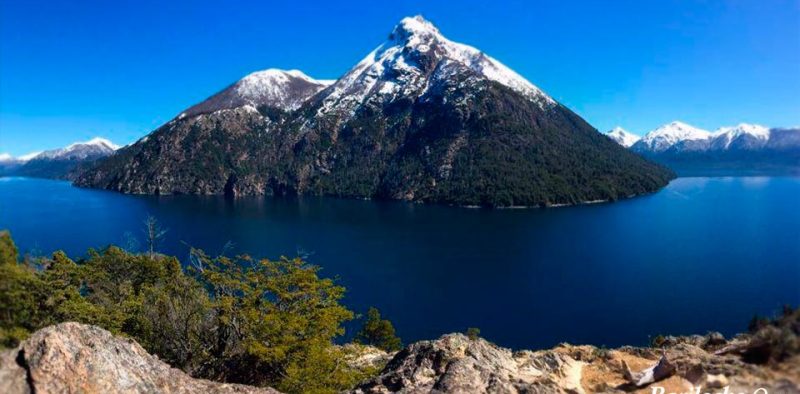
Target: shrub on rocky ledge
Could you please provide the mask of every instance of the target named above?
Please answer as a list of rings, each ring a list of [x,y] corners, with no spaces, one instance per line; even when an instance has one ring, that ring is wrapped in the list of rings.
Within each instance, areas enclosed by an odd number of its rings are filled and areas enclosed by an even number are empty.
[[[358,343],[374,346],[380,349],[390,352],[399,350],[402,346],[400,338],[396,336],[394,327],[389,320],[382,319],[380,313],[377,308],[372,307],[368,309],[367,317],[362,328],[357,334],[355,340]]]

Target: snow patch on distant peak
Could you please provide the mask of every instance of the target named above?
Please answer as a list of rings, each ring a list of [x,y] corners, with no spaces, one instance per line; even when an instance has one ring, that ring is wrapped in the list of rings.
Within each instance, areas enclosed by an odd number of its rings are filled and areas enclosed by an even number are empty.
[[[33,154],[33,153],[20,158],[26,161],[35,159],[56,160],[83,160],[89,158],[94,158],[108,156],[121,147],[107,139],[96,137],[92,139],[84,142],[75,142],[63,148],[55,149]]]
[[[732,139],[743,135],[750,135],[757,138],[764,139],[769,139],[770,128],[755,124],[740,123],[739,125],[730,127],[722,127],[718,129],[713,133],[715,136],[724,135],[729,135]]]
[[[284,70],[271,68],[250,73],[230,86],[178,115],[177,119],[205,113],[211,113],[221,110],[237,108],[248,105],[254,108],[264,105],[290,111],[297,109],[308,99],[334,82],[330,80],[315,80],[299,70]]]
[[[6,162],[13,161],[15,160],[13,156],[7,153],[0,153],[0,162]]]
[[[631,146],[637,142],[642,138],[639,136],[629,132],[621,127],[617,126],[611,130],[606,133],[607,136],[619,144],[627,148]]]
[[[26,162],[31,160],[45,152],[42,151],[36,151],[21,156],[17,158],[19,161]]]
[[[668,149],[673,145],[681,141],[692,140],[703,140],[707,139],[712,135],[709,131],[697,128],[680,121],[674,121],[649,132],[641,139],[641,143],[645,144],[648,149],[654,152],[661,152]]]
[[[104,147],[108,148],[112,150],[118,150],[121,146],[115,144],[109,140],[104,138],[98,137],[94,138],[84,142],[76,142],[69,145],[64,149],[68,151],[75,149],[83,145],[88,145],[93,146]]]
[[[235,90],[244,99],[252,100],[251,105],[256,104],[258,100],[266,98],[292,101],[290,94],[287,90],[287,86],[293,78],[299,79],[311,84],[320,86],[320,90],[331,83],[328,79],[320,81],[312,78],[300,71],[295,69],[286,71],[274,68],[255,72],[247,75],[235,84]]]

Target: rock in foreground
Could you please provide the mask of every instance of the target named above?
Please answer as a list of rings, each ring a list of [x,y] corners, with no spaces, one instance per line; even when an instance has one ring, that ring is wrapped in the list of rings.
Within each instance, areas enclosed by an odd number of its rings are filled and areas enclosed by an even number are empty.
[[[614,350],[601,349],[593,346],[561,345],[550,350],[513,352],[480,339],[470,339],[460,334],[448,334],[435,341],[422,341],[411,345],[397,354],[380,375],[360,385],[354,393],[531,393],[655,393],[654,389],[663,387],[666,393],[694,393],[699,386],[701,392],[720,392],[723,387],[729,387],[729,393],[751,393],[760,388],[765,388],[768,393],[800,393],[800,355],[795,354],[780,362],[769,364],[756,364],[745,362],[742,355],[757,342],[757,338],[742,337],[728,343],[717,334],[704,337],[669,338],[671,342],[660,349],[624,347]]]
[[[448,334],[436,340],[415,342],[394,355],[367,346],[345,345],[352,356],[347,362],[364,369],[377,368],[391,358],[379,375],[364,382],[353,390],[353,394],[382,393],[661,393],[717,393],[721,392],[736,393],[800,393],[800,311],[776,324],[766,325],[754,333],[727,340],[719,334],[700,336],[661,338],[658,349],[626,347],[610,350],[589,346],[560,345],[552,349],[537,351],[511,351],[479,338],[472,339],[462,334]],[[278,393],[273,389],[221,383],[193,378],[150,355],[134,341],[115,337],[111,333],[96,327],[75,323],[64,323],[39,330],[17,348],[0,353],[0,394],[31,393]]]
[[[63,323],[39,330],[17,348],[0,353],[0,393],[10,394],[25,393],[278,393],[273,389],[219,383],[193,378],[181,371],[173,368],[148,353],[135,341],[119,338],[100,328],[76,323]]]

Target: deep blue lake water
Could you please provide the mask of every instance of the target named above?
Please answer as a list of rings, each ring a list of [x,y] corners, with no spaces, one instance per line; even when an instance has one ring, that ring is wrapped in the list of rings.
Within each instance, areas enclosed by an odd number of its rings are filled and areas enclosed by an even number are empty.
[[[542,348],[564,341],[602,345],[643,344],[657,334],[690,334],[716,330],[728,335],[745,330],[753,314],[772,314],[784,304],[800,305],[800,178],[679,178],[657,194],[614,203],[549,209],[507,210],[471,209],[443,206],[321,198],[228,200],[214,197],[143,197],[76,188],[65,182],[18,178],[0,178],[0,228],[8,228],[21,250],[44,255],[61,248],[74,258],[85,255],[87,248],[127,243],[126,232],[143,241],[142,222],[151,213],[169,230],[161,251],[184,258],[191,244],[215,255],[231,240],[234,253],[245,252],[255,256],[272,257],[308,252],[310,262],[323,266],[323,275],[338,276],[349,291],[344,303],[359,313],[375,305],[392,321],[405,341],[434,338],[444,333],[478,327],[486,339],[515,348]]]

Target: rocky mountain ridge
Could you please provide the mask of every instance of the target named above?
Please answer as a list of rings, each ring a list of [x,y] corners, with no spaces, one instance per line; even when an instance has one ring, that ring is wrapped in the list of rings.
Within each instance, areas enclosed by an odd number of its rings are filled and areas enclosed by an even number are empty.
[[[235,85],[180,116],[82,174],[75,184],[136,194],[321,195],[494,206],[571,204],[596,200],[611,200],[651,192],[665,185],[673,175],[667,170],[621,148],[598,133],[589,124],[504,65],[474,48],[448,40],[429,22],[420,17],[404,18],[391,32],[387,40],[331,85],[315,84],[312,90],[289,89],[287,83],[252,84],[284,98],[277,103],[255,102],[232,108],[238,101],[229,98],[226,92],[238,91]],[[288,81],[305,79],[276,71]],[[320,90],[309,97],[309,91]]]

